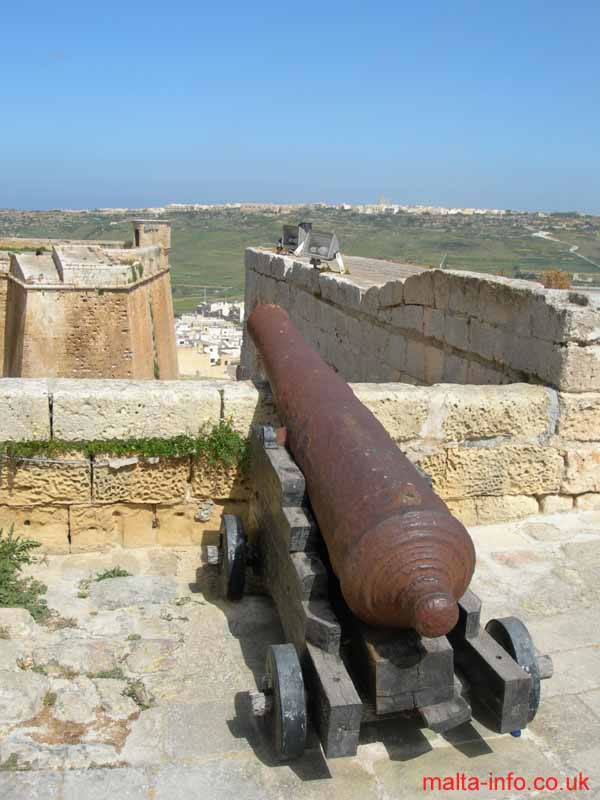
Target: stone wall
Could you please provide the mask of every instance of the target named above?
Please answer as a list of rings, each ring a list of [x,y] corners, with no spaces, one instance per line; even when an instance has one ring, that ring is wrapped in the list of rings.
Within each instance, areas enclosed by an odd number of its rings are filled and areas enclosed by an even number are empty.
[[[7,285],[8,281],[7,274],[7,270],[3,269],[8,264],[0,262],[0,372],[3,368],[4,360],[5,338],[6,312]]]
[[[38,377],[119,378],[152,379],[156,377],[172,379],[177,377],[177,366],[169,271],[163,270],[147,276],[126,287],[73,288],[60,285],[52,286],[27,285],[12,276],[8,276],[8,291],[5,304],[0,295],[0,308],[6,308],[5,337],[4,376],[34,378]]]
[[[246,314],[259,302],[274,303],[286,308],[309,343],[349,381],[395,381],[430,385],[438,383],[479,384],[539,383],[567,392],[600,391],[600,301],[578,292],[543,289],[540,284],[474,273],[427,270],[402,280],[389,281],[389,266],[368,282],[314,269],[307,260],[279,255],[266,249],[250,248],[246,250]],[[261,375],[260,365],[251,341],[245,338],[241,362],[253,376]]]
[[[223,509],[244,515],[249,484],[237,469],[188,457],[165,459],[121,458],[99,455],[91,459],[75,450],[64,455],[13,462],[0,460],[0,527],[8,528],[13,524],[18,532],[41,542],[45,552],[59,553],[104,550],[114,546],[183,545],[215,543]],[[268,396],[261,401],[253,387],[222,382],[161,381],[157,382],[64,380],[49,381],[0,379],[0,441],[42,441],[54,438],[66,441],[163,437],[197,433],[204,424],[213,425],[231,416],[238,431],[247,437],[253,421],[275,421]]]
[[[600,392],[575,394],[527,384],[467,387],[448,384],[429,387],[400,384],[353,384],[352,388],[409,457],[431,475],[433,485],[454,513],[466,524],[496,522],[543,512],[600,508]],[[0,527],[15,524],[18,530],[40,540],[47,551],[62,552],[106,549],[118,544],[133,547],[151,544],[194,544],[215,542],[221,512],[225,508],[244,515],[252,483],[233,470],[184,459],[159,460],[119,459],[100,456],[90,460],[75,452],[47,462],[0,463]],[[253,424],[277,422],[269,392],[248,382],[206,381],[164,381],[4,380],[0,380],[0,441],[126,439],[196,433],[201,426],[229,418],[238,432],[248,437]]]

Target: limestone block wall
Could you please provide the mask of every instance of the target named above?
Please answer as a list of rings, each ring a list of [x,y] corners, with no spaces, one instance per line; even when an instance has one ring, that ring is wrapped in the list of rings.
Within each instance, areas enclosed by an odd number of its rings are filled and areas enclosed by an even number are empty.
[[[164,273],[148,284],[147,289],[152,310],[153,338],[155,345],[158,368],[158,377],[162,379],[172,379],[178,377],[178,371],[172,294],[169,273]]]
[[[128,287],[80,288],[57,286],[29,286],[9,275],[6,303],[0,298],[0,308],[6,308],[6,319],[1,329],[5,336],[4,375],[8,377],[58,377],[99,378],[172,379],[178,377],[169,271],[165,270],[147,276]]]
[[[600,300],[572,291],[542,289],[541,284],[473,273],[430,270],[398,281],[383,280],[370,286],[349,276],[315,270],[307,260],[278,255],[263,248],[246,249],[246,285],[245,308],[248,315],[258,302],[273,302],[287,309],[307,340],[349,381],[400,382],[431,385],[438,383],[476,384],[505,384],[517,382],[544,384],[566,392],[600,391]],[[261,376],[260,364],[251,341],[245,337],[241,360],[252,376]]]
[[[5,336],[6,314],[7,284],[8,285],[7,272],[3,267],[8,265],[0,262],[0,369],[2,369],[4,362]]]
[[[444,384],[431,387],[392,383],[359,383],[351,385],[358,398],[369,407],[404,452],[430,475],[435,489],[464,524],[486,523],[563,510],[600,508],[600,392],[571,393],[529,384],[466,386]],[[0,459],[0,527],[15,526],[53,552],[71,552],[156,544],[185,545],[215,542],[222,509],[245,515],[249,493],[255,491],[251,475],[191,459],[87,458],[75,451],[50,460],[13,463]],[[246,382],[209,381],[47,380],[1,379],[0,384],[0,442],[59,439],[66,442],[172,436],[196,433],[201,426],[227,419],[246,437],[254,424],[277,422],[269,390]]]
[[[101,454],[90,459],[75,449],[62,455],[14,462],[0,458],[0,529],[14,525],[18,532],[40,541],[45,552],[63,553],[104,550],[114,546],[187,545],[216,542],[223,509],[244,516],[250,487],[247,477],[237,469],[191,457],[162,459],[116,458]],[[226,382],[71,380],[31,380],[1,379],[0,384],[0,442],[59,439],[67,442],[154,437],[166,438],[182,434],[195,435],[203,425],[213,426],[223,419],[233,419],[235,428],[246,437],[253,423],[276,421],[268,393],[261,397],[255,389]]]

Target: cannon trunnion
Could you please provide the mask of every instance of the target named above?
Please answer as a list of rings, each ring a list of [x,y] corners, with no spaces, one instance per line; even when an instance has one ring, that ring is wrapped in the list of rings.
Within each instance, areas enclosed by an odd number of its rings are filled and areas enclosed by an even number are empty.
[[[516,735],[536,716],[540,697],[540,680],[553,674],[550,658],[538,654],[524,624],[514,617],[489,621],[484,629],[480,624],[481,602],[468,590],[458,601],[459,619],[447,635],[427,637],[410,628],[390,629],[372,626],[358,619],[346,603],[318,527],[310,509],[303,474],[272,427],[256,428],[250,444],[256,492],[249,511],[256,540],[247,543],[239,518],[223,515],[220,553],[212,552],[212,561],[220,564],[223,593],[232,600],[242,597],[244,571],[249,567],[260,577],[277,608],[288,644],[269,646],[262,690],[250,693],[254,714],[266,718],[277,754],[283,760],[295,759],[303,753],[309,717],[317,730],[326,758],[355,755],[362,723],[397,718],[399,726],[408,715],[420,717],[424,725],[440,733],[470,720],[474,709],[491,729]]]

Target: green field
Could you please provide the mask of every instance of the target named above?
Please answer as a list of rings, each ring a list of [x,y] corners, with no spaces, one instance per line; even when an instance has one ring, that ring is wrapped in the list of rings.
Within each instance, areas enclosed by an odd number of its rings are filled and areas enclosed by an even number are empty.
[[[207,297],[243,297],[243,257],[245,247],[252,245],[275,245],[284,222],[311,221],[315,227],[337,232],[344,253],[396,260],[437,267],[445,256],[444,267],[513,275],[517,271],[542,271],[553,268],[569,271],[600,272],[600,268],[586,262],[569,252],[569,245],[578,245],[581,253],[600,266],[600,218],[562,215],[540,218],[533,214],[517,214],[504,217],[415,215],[371,216],[345,211],[309,208],[291,217],[273,214],[217,209],[199,212],[172,212],[167,215],[173,225],[171,261],[175,313],[193,309],[204,297],[203,285],[232,287],[208,292]],[[128,240],[132,236],[129,221],[133,213],[100,214],[94,211],[76,214],[61,211],[39,212],[0,211],[0,236],[58,237],[62,238]],[[560,244],[531,236],[536,231],[545,230],[568,244]]]

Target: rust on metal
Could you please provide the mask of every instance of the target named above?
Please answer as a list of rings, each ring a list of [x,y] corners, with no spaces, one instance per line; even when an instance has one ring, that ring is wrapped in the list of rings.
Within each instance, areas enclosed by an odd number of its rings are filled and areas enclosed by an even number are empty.
[[[394,628],[414,627],[423,636],[432,637],[447,634],[458,621],[457,601],[467,589],[474,571],[475,551],[469,534],[397,446],[373,414],[358,400],[346,382],[308,345],[283,309],[274,305],[258,305],[248,319],[248,331],[260,353],[280,418],[287,431],[286,443],[305,477],[309,498],[346,602],[356,616],[369,624]]]

